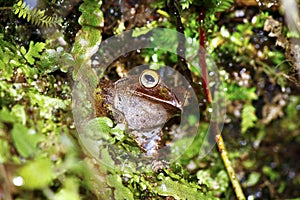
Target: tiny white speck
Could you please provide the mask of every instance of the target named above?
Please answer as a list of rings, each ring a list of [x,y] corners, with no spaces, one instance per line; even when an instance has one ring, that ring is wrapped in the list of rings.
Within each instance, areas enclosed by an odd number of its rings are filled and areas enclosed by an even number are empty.
[[[165,184],[162,184],[161,187],[164,192],[167,191],[167,188]]]
[[[33,129],[29,129],[28,133],[31,135],[37,134],[35,133],[37,132]]]
[[[215,73],[213,72],[209,72],[209,76],[214,76]]]
[[[153,54],[152,57],[153,62],[158,62],[158,55],[157,54]]]
[[[255,199],[253,195],[251,195],[247,197],[247,200],[254,200]]]
[[[20,176],[16,176],[18,177],[14,177],[13,180],[12,179],[14,185],[17,186],[22,186],[24,183],[24,181],[22,177]]]

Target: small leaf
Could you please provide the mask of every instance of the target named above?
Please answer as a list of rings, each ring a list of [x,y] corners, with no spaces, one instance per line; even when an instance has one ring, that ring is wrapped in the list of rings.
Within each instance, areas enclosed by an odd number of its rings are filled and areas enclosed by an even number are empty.
[[[220,30],[221,36],[225,38],[229,38],[230,37],[230,33],[229,32],[225,27],[226,26],[222,26]]]
[[[24,46],[21,46],[20,51],[22,54],[23,55],[25,55],[27,51],[26,50]]]
[[[257,122],[257,117],[255,113],[255,107],[250,103],[246,103],[243,108],[242,113],[242,120],[241,125],[242,129],[241,132],[244,133],[250,128],[254,127],[255,125],[256,120]]]
[[[8,122],[12,123],[16,121],[16,120],[15,116],[10,113],[7,109],[8,108],[3,107],[5,108],[2,108],[2,110],[0,110],[0,122]]]
[[[29,189],[40,189],[46,187],[52,181],[55,176],[54,172],[52,168],[52,163],[50,159],[46,158],[41,158],[43,159],[36,160],[31,162],[27,164],[19,170],[18,170],[17,174],[22,177],[24,181],[24,185],[22,187]]]
[[[246,101],[252,100],[256,100],[258,97],[256,93],[256,89],[255,87],[251,88],[246,88],[239,86],[236,84],[230,84],[224,87],[227,87],[226,98],[229,100],[248,100]]]
[[[36,104],[39,105],[40,111],[40,115],[46,118],[46,119],[50,119],[53,117],[52,112],[55,109],[60,109],[65,110],[70,102],[67,100],[62,100],[58,98],[53,98],[48,96],[42,95],[38,93],[28,92],[28,95],[31,99],[32,104]],[[46,105],[48,106],[45,106]]]
[[[164,17],[168,18],[171,16],[165,11],[160,9],[159,8],[156,12]],[[183,7],[183,9],[184,9],[184,8]]]
[[[107,177],[107,181],[108,185],[114,188],[114,199],[119,200],[125,200],[123,199],[130,200],[134,200],[134,198],[132,192],[126,187],[122,184],[122,177],[121,179],[120,175],[115,174],[111,174]]]
[[[207,195],[197,190],[197,188],[193,187],[190,186],[192,185],[182,183],[177,181],[173,181],[170,177],[167,177],[161,176],[162,179],[160,183],[158,183],[158,186],[154,188],[154,191],[158,194],[162,196],[171,196],[175,198],[176,199],[208,199],[206,200],[217,199],[212,196],[208,195]]]
[[[79,200],[81,199],[79,195],[78,189],[79,187],[78,180],[77,180],[74,178],[67,178],[64,182],[64,187],[57,193],[55,195],[53,199],[54,200],[69,200],[67,199],[74,200]]]
[[[105,165],[110,167],[115,165],[114,161],[111,156],[109,152],[108,148],[104,148],[100,150],[100,153],[99,158],[101,158],[101,163],[102,161]]]
[[[136,27],[132,33],[132,37],[138,37],[138,36],[146,34],[154,28],[152,27],[140,27],[142,28],[137,27],[137,29]],[[117,34],[119,34],[124,30],[122,30]],[[125,30],[125,27],[124,28]]]
[[[24,126],[26,123],[26,114],[24,106],[19,104],[16,104],[12,109],[12,111],[11,112],[21,120],[19,120]]]
[[[26,59],[31,65],[34,64],[35,58],[39,58],[41,57],[40,52],[44,50],[46,44],[41,42],[38,42],[34,44],[34,42],[32,41],[30,41],[30,45],[28,51],[25,56]]]
[[[18,15],[19,18],[23,16],[23,18],[27,17],[26,16],[26,14],[21,11],[20,12]],[[23,14],[24,14],[25,15],[23,15]]]
[[[228,175],[225,170],[220,170],[222,171],[219,171],[216,178],[215,179],[217,182],[219,186],[218,191],[222,192],[220,193],[226,192],[227,188],[228,190],[229,184],[229,179]]]
[[[275,170],[268,166],[263,166],[262,170],[265,175],[268,176],[269,179],[273,182],[277,180],[279,180],[280,176],[280,174]]]
[[[11,159],[11,155],[12,156],[10,152],[10,148],[11,148],[9,143],[7,142],[9,141],[3,140],[0,139],[0,163],[5,163]],[[1,128],[2,124],[0,124],[0,125],[0,130],[2,127]],[[0,133],[1,135],[1,131]]]
[[[14,14],[20,13],[18,12],[20,11],[19,8],[15,8],[14,10]]]
[[[20,155],[26,158],[27,157],[33,154],[36,150],[37,143],[40,141],[41,138],[42,137],[36,134],[31,134],[28,129],[24,125],[16,123],[16,125],[15,123],[11,132],[12,138],[15,146]]]
[[[95,139],[99,139],[102,138],[108,140],[112,139],[111,138],[110,133],[113,126],[113,123],[111,119],[107,117],[100,117],[98,118],[97,118],[90,120],[84,128],[85,133],[89,136]]]
[[[114,135],[117,140],[121,140],[125,137],[124,133],[125,129],[125,125],[123,124],[117,124],[117,126],[115,126],[115,127],[111,129],[111,134]]]
[[[75,59],[77,64],[74,66],[82,66],[83,63],[87,70],[90,66],[87,64],[93,54],[97,52],[100,43],[102,38],[102,30],[100,27],[104,26],[104,19],[103,14],[101,8],[102,1],[96,1],[85,1],[80,5],[79,10],[82,13],[78,21],[82,28],[77,34],[75,40],[72,51],[71,51]],[[79,68],[74,68],[74,74],[76,77],[77,71],[78,73]]]
[[[23,4],[22,0],[20,0],[17,4],[18,6],[22,6],[22,2]]]
[[[253,186],[258,182],[261,175],[259,172],[252,172],[246,181],[247,182],[245,182],[242,184],[246,187],[251,187]]]
[[[197,181],[201,184],[204,184],[208,186],[208,188],[211,188],[212,187],[214,183],[214,179],[211,176],[209,171],[207,170],[199,170],[197,173],[197,177],[199,181]]]

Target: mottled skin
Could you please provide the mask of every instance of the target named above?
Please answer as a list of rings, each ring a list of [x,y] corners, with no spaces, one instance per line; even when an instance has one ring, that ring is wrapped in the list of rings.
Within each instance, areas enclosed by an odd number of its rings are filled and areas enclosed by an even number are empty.
[[[126,124],[131,135],[141,150],[149,156],[156,157],[158,156],[158,151],[161,147],[161,142],[163,135],[162,129],[165,123],[174,115],[180,113],[183,104],[178,100],[176,96],[161,80],[157,73],[151,70],[144,70],[141,74],[122,78],[115,82],[114,83],[108,80],[100,80],[99,84],[94,93],[96,117],[105,116],[113,117],[117,123],[124,123]],[[146,81],[149,80],[150,86],[140,81],[142,76]]]

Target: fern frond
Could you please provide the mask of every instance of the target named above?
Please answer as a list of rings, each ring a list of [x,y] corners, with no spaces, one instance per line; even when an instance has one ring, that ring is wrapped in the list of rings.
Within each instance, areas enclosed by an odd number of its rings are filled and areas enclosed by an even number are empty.
[[[219,0],[217,1],[216,10],[214,11],[218,12],[222,12],[230,8],[234,1],[235,0]]]
[[[255,127],[255,122],[257,121],[257,117],[255,113],[255,107],[249,102],[245,104],[242,111],[242,117],[241,128],[241,132],[244,133],[250,128]]]
[[[30,41],[30,43],[28,51],[26,51],[26,49],[22,46],[20,50],[21,52],[24,56],[27,61],[32,65],[34,64],[36,58],[40,58],[41,56],[41,54],[40,54],[44,49],[46,44],[41,42],[34,43],[33,41]]]
[[[58,15],[50,16],[46,15],[44,10],[34,8],[30,8],[26,3],[21,0],[20,1],[13,5],[13,11],[16,16],[17,14],[19,18],[23,18],[28,20],[27,21],[35,25],[40,25],[48,27],[52,27],[57,25],[61,25],[62,19],[57,16]]]

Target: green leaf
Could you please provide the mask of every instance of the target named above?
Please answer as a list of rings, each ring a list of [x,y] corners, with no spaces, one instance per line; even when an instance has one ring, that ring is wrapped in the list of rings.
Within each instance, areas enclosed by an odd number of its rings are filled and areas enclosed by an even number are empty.
[[[27,51],[26,50],[24,46],[21,46],[20,51],[22,54],[23,55],[25,55]]]
[[[234,32],[230,37],[231,43],[232,41],[235,45],[240,46],[242,46],[243,45],[242,40],[240,37],[240,34],[236,32]]]
[[[111,167],[109,166],[113,166],[115,165],[114,161],[109,152],[108,148],[104,148],[100,150],[100,155],[98,156],[102,159],[101,160],[105,165]]]
[[[10,113],[5,106],[4,109],[3,107],[1,111],[0,109],[0,122],[8,122],[12,123],[16,121],[16,120],[15,116]]]
[[[269,177],[269,179],[273,182],[277,180],[279,180],[280,176],[280,174],[276,171],[270,167],[268,166],[263,166],[262,170],[265,175]]]
[[[30,41],[30,45],[28,51],[25,55],[26,60],[32,65],[34,64],[35,58],[39,58],[41,57],[40,52],[42,52],[44,49],[46,44],[41,42],[38,42],[34,44],[34,42],[32,41]]]
[[[18,170],[17,174],[23,178],[24,182],[25,183],[21,186],[24,188],[29,189],[40,189],[48,186],[51,182],[55,176],[54,172],[52,168],[52,163],[50,159],[46,158],[42,158],[42,159],[35,160],[25,165],[25,166]]]
[[[80,5],[79,10],[82,14],[79,19],[79,23],[82,27],[81,31],[78,32],[76,36],[74,45],[72,51],[72,53],[76,61],[77,65],[74,72],[76,77],[77,72],[82,65],[82,64],[86,64],[85,66],[86,68],[91,67],[87,64],[93,54],[97,52],[100,43],[102,38],[102,30],[103,29],[99,28],[104,26],[104,19],[103,14],[101,10],[102,1],[91,0],[87,1],[87,0]]]
[[[157,25],[156,21],[155,21],[151,22],[151,23],[144,27],[136,27],[132,33],[132,37],[137,37],[141,35],[147,34],[150,31],[157,26]],[[119,35],[121,33],[120,31]]]
[[[67,178],[64,182],[64,187],[55,195],[53,199],[56,200],[79,200],[81,199],[79,195],[78,189],[79,187],[78,180],[74,178]]]
[[[84,132],[89,136],[95,139],[99,139],[104,138],[102,139],[110,140],[111,138],[110,133],[113,126],[113,122],[110,118],[106,117],[100,117],[90,120],[84,128]]]
[[[31,99],[31,101],[33,105],[35,104],[39,105],[40,111],[40,115],[46,118],[46,119],[50,119],[53,117],[52,113],[53,109],[60,109],[65,110],[69,104],[71,102],[68,100],[62,100],[58,98],[53,98],[48,96],[42,95],[38,93],[28,92],[28,95]]]
[[[125,126],[122,124],[118,124],[113,128],[111,130],[111,134],[114,135],[117,140],[121,140],[125,137],[124,133],[125,129]]]
[[[4,163],[8,161],[10,158],[11,160],[11,156],[10,149],[11,148],[8,142],[8,141],[0,139],[0,163]],[[2,124],[0,124],[0,125],[0,130],[2,127],[1,128]],[[0,134],[1,136],[1,131]]]
[[[204,184],[208,186],[208,188],[212,188],[212,187],[214,183],[214,179],[212,178],[210,173],[209,170],[199,170],[196,175],[197,175],[197,177],[199,181],[197,181],[201,184]]]
[[[162,196],[171,196],[175,198],[176,199],[208,199],[206,200],[217,199],[210,195],[207,195],[197,190],[197,188],[190,185],[186,183],[187,184],[182,183],[178,181],[174,181],[169,177],[167,177],[161,176],[161,182],[159,182],[157,186],[153,188],[156,193]]]
[[[256,93],[256,89],[255,87],[251,88],[247,88],[239,86],[236,84],[231,84],[223,86],[225,87],[223,88],[227,88],[226,94],[226,98],[229,100],[248,100],[246,101],[256,100],[258,97]]]
[[[19,18],[23,18],[23,19],[27,18],[27,21],[30,22],[35,25],[39,25],[42,24],[43,26],[50,27],[57,25],[60,25],[61,27],[62,19],[56,15],[52,16],[49,16],[45,15],[45,11],[47,10],[41,10],[36,8],[32,8],[29,4],[27,4],[25,0],[24,2],[21,0],[13,5],[13,11],[16,16],[17,14]]]
[[[222,192],[220,193],[226,192],[227,188],[228,190],[229,184],[229,178],[227,172],[224,170],[220,170],[222,171],[219,171],[216,178],[215,179],[217,182],[219,186],[218,191]]]
[[[250,103],[246,103],[243,108],[242,113],[241,132],[244,133],[250,128],[254,127],[255,125],[256,120],[257,122],[257,117],[255,113],[255,107]]]
[[[15,123],[11,132],[12,138],[12,139],[16,148],[20,155],[26,158],[36,152],[37,144],[40,140],[41,138],[42,137],[34,133],[32,134],[24,125],[16,123],[16,125]]]
[[[205,140],[209,124],[204,122],[202,124],[201,122],[199,129],[198,127],[198,132],[191,144],[190,141],[186,141],[191,145],[187,148],[185,146],[185,150],[184,153],[180,152],[181,158],[180,158],[182,163],[189,162],[191,158],[192,158],[200,153],[201,153],[200,148],[198,148],[203,146],[201,145],[204,145]],[[183,139],[176,141],[172,147],[173,148],[177,148],[177,142],[180,144],[182,140]],[[183,144],[180,145],[184,145],[184,142]],[[176,152],[176,151],[174,152],[175,154]],[[171,150],[173,151],[173,149]]]
[[[24,106],[19,104],[16,104],[12,109],[12,111],[11,111],[14,115],[18,117],[20,122],[24,125],[26,124],[26,114]]]
[[[191,0],[181,0],[180,2],[183,10],[188,9],[190,4],[192,4],[193,1]]]
[[[156,11],[156,12],[164,17],[169,18],[170,16],[166,11],[159,9],[157,10]]]
[[[234,1],[232,0],[218,0],[216,3],[215,12],[222,12],[230,8]]]
[[[246,187],[251,187],[253,186],[258,182],[261,175],[259,172],[252,172],[249,176],[247,180],[242,184]]]
[[[38,68],[40,68],[44,69],[46,73],[50,73],[59,69],[63,72],[67,72],[67,71],[70,66],[74,66],[75,62],[73,56],[69,53],[68,53],[61,47],[56,48],[58,49],[46,49],[42,56],[43,58],[37,63],[41,66]]]
[[[119,200],[125,200],[123,199],[130,200],[134,200],[133,193],[126,187],[122,184],[122,177],[121,179],[120,175],[114,174],[110,174],[107,178],[107,182],[109,186],[114,188],[114,199]]]

